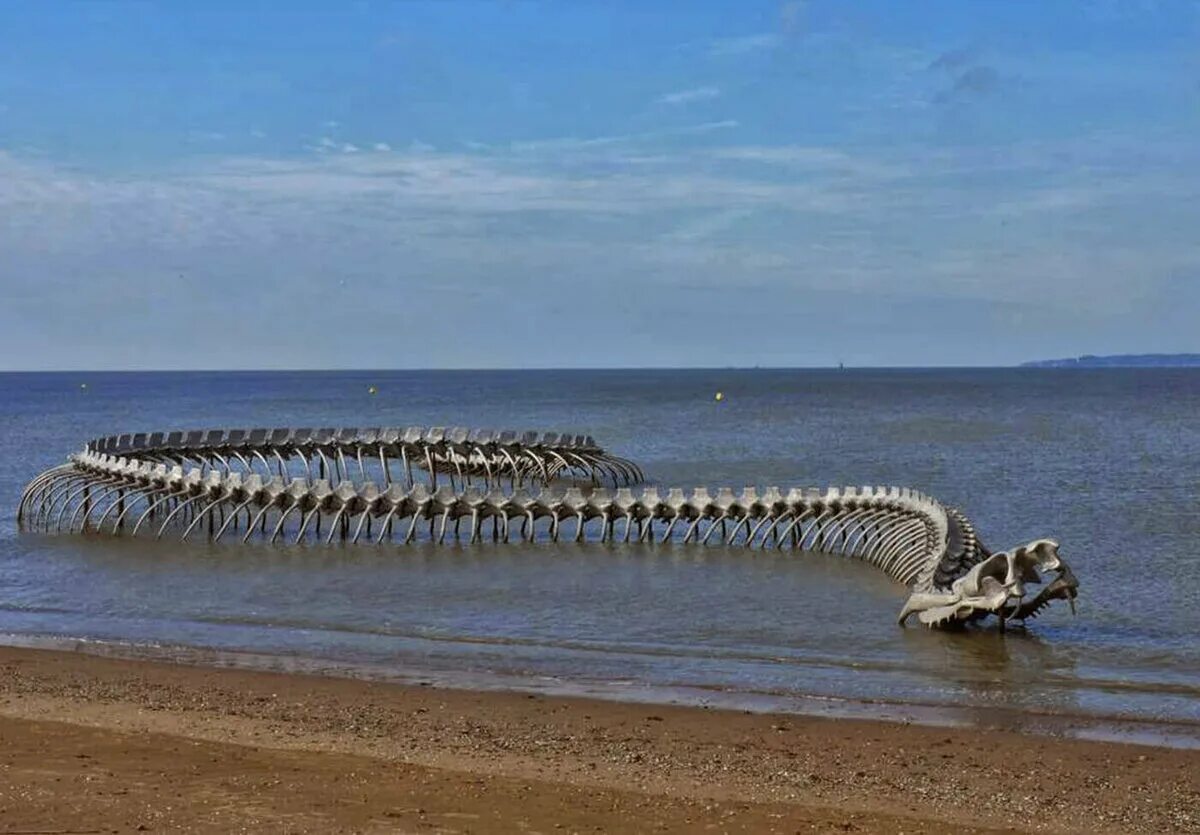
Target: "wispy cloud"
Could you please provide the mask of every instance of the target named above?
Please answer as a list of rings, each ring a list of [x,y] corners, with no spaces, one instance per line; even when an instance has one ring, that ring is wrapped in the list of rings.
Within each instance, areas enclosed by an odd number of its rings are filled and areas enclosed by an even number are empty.
[[[663,95],[656,99],[657,103],[666,105],[675,106],[685,105],[716,98],[721,95],[721,89],[715,86],[701,86],[668,93]]]
[[[727,146],[714,149],[709,153],[714,158],[801,171],[848,174],[880,180],[890,180],[912,175],[912,169],[900,161],[883,159],[876,155],[859,155],[841,149],[821,146],[780,145],[776,146]]]
[[[1081,142],[971,149],[934,149],[891,145],[856,149],[819,146],[694,146],[626,138],[609,144],[559,145],[536,153],[496,146],[468,152],[398,147],[387,153],[341,153],[341,145],[297,157],[199,157],[171,172],[140,176],[92,174],[39,157],[0,154],[0,273],[10,302],[0,321],[52,309],[62,316],[84,310],[121,319],[131,297],[153,312],[174,310],[182,300],[201,315],[219,315],[223,297],[211,287],[235,288],[240,303],[268,306],[280,298],[324,300],[294,314],[312,328],[339,306],[330,275],[391,290],[379,297],[407,300],[386,311],[395,318],[423,303],[481,297],[501,309],[505,293],[546,301],[565,270],[582,282],[610,282],[615,294],[641,297],[649,308],[673,302],[685,284],[690,298],[718,299],[734,288],[780,300],[860,298],[915,305],[916,275],[922,296],[984,310],[1061,311],[1076,323],[1120,314],[1170,277],[1198,269],[1200,248],[1185,232],[1198,221],[1194,180],[1178,173],[1200,169],[1198,151],[1103,137]],[[364,314],[347,300],[342,326]],[[400,318],[405,325],[428,338],[431,326]],[[1166,222],[1151,226],[1141,221],[1152,207]],[[206,276],[195,286],[177,281],[181,272]]]
[[[49,102],[0,91],[0,143],[23,149],[0,157],[0,355],[20,358],[46,331],[97,314],[132,342],[165,321],[162,346],[232,344],[250,358],[284,340],[300,360],[343,349],[361,364],[364,340],[338,340],[375,316],[370,356],[430,364],[457,345],[532,343],[502,338],[519,321],[537,321],[540,340],[525,356],[580,342],[572,307],[596,288],[618,317],[615,340],[595,340],[614,356],[714,362],[738,340],[712,338],[749,322],[757,339],[778,330],[780,345],[847,343],[844,310],[887,298],[865,344],[892,346],[893,329],[925,329],[926,350],[997,351],[1021,341],[972,331],[990,309],[1041,310],[1045,320],[1092,332],[1099,318],[1125,315],[1172,276],[1200,277],[1200,154],[1188,108],[1200,88],[1186,36],[1197,19],[1195,0],[1090,0],[1052,27],[1030,9],[1001,15],[877,14],[802,0],[769,0],[764,7],[720,21],[703,14],[667,15],[631,41],[605,35],[638,22],[612,4],[512,15],[512,55],[538,53],[535,62],[461,53],[471,45],[432,17],[406,17],[388,52],[370,49],[387,24],[355,18],[365,50],[284,55],[249,85],[263,57],[248,40],[164,76],[130,74],[120,61],[93,61],[82,74],[51,63],[28,76],[52,78],[63,95]],[[589,73],[564,80],[571,55],[537,48],[556,32],[589,29]],[[294,327],[267,329],[243,313],[281,309]],[[958,304],[962,337],[943,332],[945,304]],[[95,49],[117,55],[130,46],[99,31]],[[178,334],[180,308],[213,325]],[[74,135],[54,128],[74,111],[81,128]],[[145,130],[126,136],[131,106]],[[125,93],[103,97],[118,75]],[[1167,330],[1127,319],[1133,331]],[[453,309],[454,324],[427,311]],[[397,73],[424,83],[395,86]],[[317,42],[343,36],[316,30]]]
[[[674,137],[705,134],[737,128],[741,125],[737,120],[725,119],[671,128],[635,133],[590,137],[563,137],[550,139],[528,140],[511,143],[509,149],[517,151],[540,151],[552,149],[567,149],[590,148],[612,145],[622,145],[647,142]]]
[[[716,209],[705,213],[698,218],[686,220],[663,236],[663,240],[674,243],[694,244],[710,240],[734,227],[741,221],[753,215],[753,209],[735,208],[733,209]]]
[[[192,143],[211,143],[222,142],[227,139],[227,135],[223,132],[217,131],[191,131],[188,135],[188,141]]]
[[[709,54],[714,57],[740,56],[775,49],[782,41],[782,36],[778,33],[765,32],[757,34],[713,40],[709,47]]]
[[[314,151],[321,154],[337,153],[346,154],[355,154],[363,150],[360,146],[351,142],[339,140],[329,136],[325,136],[317,140],[315,144],[306,146],[307,150]],[[374,150],[381,150],[377,145]]]

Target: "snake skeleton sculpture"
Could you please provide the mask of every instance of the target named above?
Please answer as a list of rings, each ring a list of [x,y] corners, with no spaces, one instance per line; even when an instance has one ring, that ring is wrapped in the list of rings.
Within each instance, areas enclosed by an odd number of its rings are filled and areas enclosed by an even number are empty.
[[[965,515],[913,489],[892,487],[724,489],[631,488],[645,478],[636,464],[605,451],[588,435],[409,428],[405,429],[260,429],[131,434],[94,439],[64,464],[44,472],[28,485],[18,507],[18,522],[34,530],[162,536],[169,531],[218,540],[227,535],[291,541],[446,541],[534,541],[597,538],[602,542],[692,543],[808,551],[856,557],[872,564],[912,591],[898,618],[902,624],[914,615],[929,627],[955,625],[996,615],[1001,623],[1031,619],[1057,598],[1073,604],[1079,584],[1051,539],[992,554],[983,544]]]

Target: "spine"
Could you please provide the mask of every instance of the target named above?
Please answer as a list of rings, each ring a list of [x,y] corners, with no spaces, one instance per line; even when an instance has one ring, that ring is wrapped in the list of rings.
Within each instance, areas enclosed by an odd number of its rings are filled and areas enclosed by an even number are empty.
[[[666,543],[672,542],[815,551],[862,558],[906,585],[945,554],[949,521],[943,506],[917,491],[895,487],[793,488],[695,489],[533,485],[438,485],[291,477],[165,463],[84,450],[68,466],[50,471],[31,484],[22,500],[21,513],[31,528],[58,531],[152,532],[159,538],[172,529],[217,540],[232,532],[269,539],[384,540],[538,541],[585,540]]]

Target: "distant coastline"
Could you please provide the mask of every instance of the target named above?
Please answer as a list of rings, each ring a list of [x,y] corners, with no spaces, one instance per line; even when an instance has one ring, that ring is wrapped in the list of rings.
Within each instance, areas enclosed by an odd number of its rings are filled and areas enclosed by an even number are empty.
[[[1122,354],[1101,356],[1093,355],[1085,355],[1073,358],[1039,360],[1022,363],[1020,367],[1047,368],[1090,367],[1126,367],[1135,368],[1158,367],[1200,367],[1200,353],[1179,353],[1177,354]]]

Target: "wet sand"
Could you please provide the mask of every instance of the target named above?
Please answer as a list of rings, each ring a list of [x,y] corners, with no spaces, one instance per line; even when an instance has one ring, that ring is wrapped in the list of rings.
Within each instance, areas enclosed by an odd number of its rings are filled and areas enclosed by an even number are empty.
[[[837,720],[506,693],[460,691],[342,679],[113,659],[56,651],[0,648],[0,832],[254,831],[321,832],[893,832],[1200,832],[1200,751],[856,720]]]

